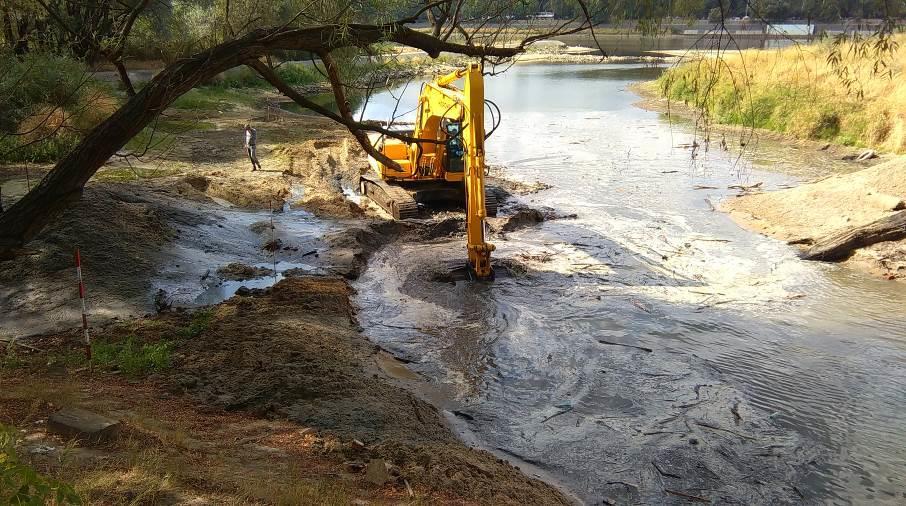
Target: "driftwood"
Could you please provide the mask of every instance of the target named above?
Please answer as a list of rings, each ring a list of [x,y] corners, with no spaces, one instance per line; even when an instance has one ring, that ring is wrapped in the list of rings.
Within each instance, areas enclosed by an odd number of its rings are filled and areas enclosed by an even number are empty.
[[[650,353],[654,351],[651,349],[646,347],[627,344],[598,339],[598,342],[602,344],[615,346],[619,346],[633,348]]]
[[[814,245],[801,255],[803,259],[833,262],[845,260],[857,249],[881,242],[897,240],[906,238],[906,210],[894,214],[862,226],[836,233],[816,241]]]
[[[750,191],[757,189],[760,189],[764,182],[759,182],[752,185],[730,185],[726,188],[731,189],[735,189],[740,190],[745,192]]]

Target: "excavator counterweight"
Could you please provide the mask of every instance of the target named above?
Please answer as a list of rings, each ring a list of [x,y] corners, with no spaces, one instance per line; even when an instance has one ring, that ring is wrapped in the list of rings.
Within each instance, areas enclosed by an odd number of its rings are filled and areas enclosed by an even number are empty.
[[[467,221],[467,252],[471,274],[481,280],[493,277],[490,259],[494,246],[486,241],[486,218],[497,215],[497,200],[493,191],[485,187],[485,141],[487,137],[484,122],[485,105],[483,76],[480,64],[469,65],[424,84],[419,98],[414,129],[405,136],[419,140],[410,143],[387,135],[371,135],[370,140],[375,149],[396,164],[389,166],[369,156],[370,172],[361,178],[361,192],[397,219],[417,217],[420,206],[432,208],[448,205],[465,206]],[[464,83],[462,90],[453,85],[461,79]]]

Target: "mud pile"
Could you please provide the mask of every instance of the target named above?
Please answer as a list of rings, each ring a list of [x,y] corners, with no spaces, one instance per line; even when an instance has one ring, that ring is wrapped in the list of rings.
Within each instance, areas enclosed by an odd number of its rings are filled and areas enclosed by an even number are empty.
[[[175,182],[174,187],[182,194],[190,198],[201,199],[209,198],[223,205],[233,206],[250,209],[280,209],[290,194],[291,181],[281,174],[269,173],[265,174],[238,172],[213,171],[204,173],[188,175]]]
[[[365,214],[362,208],[344,196],[344,190],[358,190],[360,175],[367,170],[367,161],[361,148],[347,135],[334,134],[315,140],[310,140],[297,144],[282,146],[274,150],[273,155],[278,159],[286,174],[298,177],[304,189],[302,196],[292,204],[305,208],[316,215],[347,218],[360,217]]]

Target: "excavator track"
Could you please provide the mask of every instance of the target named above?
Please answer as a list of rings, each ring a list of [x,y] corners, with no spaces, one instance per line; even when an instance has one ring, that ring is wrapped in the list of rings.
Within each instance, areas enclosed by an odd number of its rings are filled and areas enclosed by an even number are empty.
[[[405,190],[401,187],[389,184],[381,178],[370,175],[365,175],[361,177],[361,187],[362,193],[398,220],[413,218],[417,217],[418,213],[418,205],[414,198]]]
[[[486,213],[488,217],[495,217],[497,216],[499,200],[498,199],[498,192],[496,187],[486,186],[485,189],[485,205]]]

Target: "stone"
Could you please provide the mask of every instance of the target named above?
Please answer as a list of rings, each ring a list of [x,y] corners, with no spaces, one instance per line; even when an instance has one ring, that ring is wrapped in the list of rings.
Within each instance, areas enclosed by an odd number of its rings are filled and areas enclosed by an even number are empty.
[[[371,459],[367,465],[365,470],[366,474],[366,480],[373,484],[381,486],[392,480],[392,478],[389,471],[387,462],[382,459]]]
[[[49,416],[47,424],[48,430],[65,437],[88,443],[97,443],[109,441],[118,437],[121,425],[119,421],[79,408],[67,408]]]
[[[351,472],[355,472],[357,473],[362,471],[366,466],[364,462],[358,461],[347,461],[343,463],[343,464],[346,469]]]

